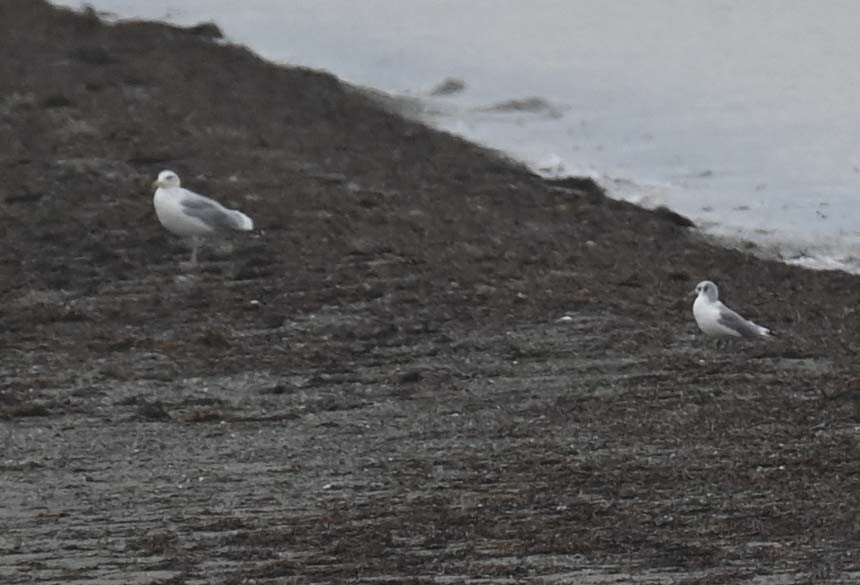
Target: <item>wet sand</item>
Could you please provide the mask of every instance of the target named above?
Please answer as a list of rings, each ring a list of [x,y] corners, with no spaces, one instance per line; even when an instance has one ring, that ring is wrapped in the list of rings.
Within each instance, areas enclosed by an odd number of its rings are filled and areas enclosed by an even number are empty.
[[[547,182],[491,152],[397,116],[325,73],[273,66],[240,47],[220,46],[205,35],[148,22],[106,26],[95,17],[60,11],[34,0],[9,0],[0,7],[0,272],[0,522],[0,583],[194,584],[297,583],[849,583],[860,578],[860,438],[858,278],[843,273],[807,271],[711,245],[677,218],[608,199],[589,181]],[[178,171],[187,186],[250,214],[259,230],[204,247],[196,274],[179,269],[189,249],[157,224],[149,184],[164,167]],[[780,334],[777,340],[718,349],[698,334],[686,294],[703,278],[715,279],[728,303]]]

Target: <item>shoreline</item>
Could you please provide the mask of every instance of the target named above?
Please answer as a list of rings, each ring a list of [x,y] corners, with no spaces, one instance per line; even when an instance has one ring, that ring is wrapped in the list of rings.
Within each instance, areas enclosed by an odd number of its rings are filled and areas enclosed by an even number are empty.
[[[772,230],[760,231],[756,229],[688,218],[686,223],[696,226],[701,236],[715,245],[755,256],[762,259],[776,261],[813,270],[836,270],[860,276],[860,262],[852,252],[858,245],[844,243],[845,237],[795,233],[793,239],[790,232],[785,234]],[[498,153],[515,164],[523,166],[536,175],[549,182],[568,180],[590,182],[609,197],[660,213],[665,210],[682,217],[688,216],[664,203],[654,202],[656,195],[626,196],[616,185],[625,183],[640,188],[644,186],[631,179],[619,179],[603,175],[599,172],[585,173],[567,172],[561,159],[552,168],[542,168],[541,163],[530,163],[502,149],[476,141],[479,146]],[[447,105],[436,94],[435,88],[424,94],[411,95],[386,92],[372,87],[345,84],[376,102],[388,111],[466,140],[471,139],[462,133],[445,129],[445,119],[455,114],[443,113]],[[459,81],[449,78],[441,82],[439,86]]]
[[[24,582],[275,583],[288,579],[334,582],[414,579],[417,583],[530,581],[782,583],[847,582],[860,576],[857,518],[845,496],[860,489],[856,363],[860,345],[860,277],[837,271],[810,271],[715,246],[671,217],[612,199],[585,181],[549,182],[494,152],[390,113],[325,72],[272,65],[241,46],[224,45],[162,23],[114,23],[28,0],[13,0],[0,7],[0,87],[13,88],[0,96],[0,222],[6,234],[0,256],[0,435],[5,437],[2,484],[10,538],[0,539],[0,580],[11,585]],[[179,172],[185,186],[250,214],[259,230],[201,251],[202,269],[190,277],[179,270],[188,248],[161,228],[154,216],[149,182],[165,167]],[[716,280],[728,305],[780,334],[775,341],[716,350],[695,329],[688,292],[703,279]]]
[[[453,130],[446,119],[459,116],[455,112],[461,107],[448,100],[467,89],[465,80],[450,76],[422,91],[401,93],[383,90],[342,79],[332,72],[344,86],[376,100],[391,111],[444,132],[448,132],[501,154],[546,179],[569,177],[589,177],[595,180],[611,197],[633,203],[652,210],[658,207],[671,208],[674,212],[693,218],[704,234],[718,245],[815,270],[842,270],[851,274],[860,274],[860,264],[857,259],[858,246],[843,235],[832,236],[820,233],[802,233],[788,226],[764,228],[752,226],[741,227],[742,223],[725,223],[729,219],[717,220],[698,217],[668,202],[654,191],[659,183],[640,182],[641,177],[618,178],[595,171],[564,170],[565,162],[553,155],[539,161],[525,159],[492,144],[470,137],[468,132]],[[562,115],[567,108],[540,97],[504,100],[486,105],[474,104],[466,110],[478,113],[521,112],[553,117]],[[240,45],[253,52],[254,48],[227,37],[213,19],[196,22],[185,17],[186,25],[168,20],[163,22],[217,43]],[[94,12],[108,24],[138,20],[107,12]],[[275,58],[262,57],[278,67],[280,62]],[[666,182],[664,189],[684,189]],[[553,169],[540,168],[550,160]],[[624,184],[636,194],[625,193]],[[322,67],[315,70],[328,71]]]

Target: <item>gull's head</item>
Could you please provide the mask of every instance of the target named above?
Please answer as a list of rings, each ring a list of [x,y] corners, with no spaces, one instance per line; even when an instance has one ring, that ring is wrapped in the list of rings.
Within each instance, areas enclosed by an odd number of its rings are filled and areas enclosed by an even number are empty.
[[[175,188],[180,187],[180,180],[178,176],[175,172],[168,170],[162,170],[159,174],[157,178],[152,184],[153,188]]]
[[[718,289],[716,284],[710,281],[701,281],[696,287],[692,294],[698,295],[700,297],[705,297],[710,302],[716,302],[718,299]]]

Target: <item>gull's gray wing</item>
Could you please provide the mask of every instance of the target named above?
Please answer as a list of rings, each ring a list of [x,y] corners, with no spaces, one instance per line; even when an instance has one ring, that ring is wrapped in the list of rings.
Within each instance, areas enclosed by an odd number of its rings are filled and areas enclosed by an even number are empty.
[[[189,192],[192,195],[184,197],[180,202],[183,212],[189,216],[197,219],[203,222],[214,230],[242,229],[242,222],[235,212],[227,209],[211,199]]]
[[[760,327],[754,323],[745,319],[734,311],[723,305],[720,307],[718,321],[719,324],[736,332],[742,337],[749,338],[760,337],[763,333]]]

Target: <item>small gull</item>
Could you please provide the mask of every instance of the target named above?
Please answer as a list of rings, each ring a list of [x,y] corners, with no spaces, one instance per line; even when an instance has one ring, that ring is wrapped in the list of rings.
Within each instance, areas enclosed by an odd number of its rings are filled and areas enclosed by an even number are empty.
[[[698,294],[693,306],[693,315],[701,331],[707,335],[719,338],[736,337],[750,338],[771,337],[770,330],[744,318],[719,301],[718,287],[712,281],[701,281],[691,294]]]
[[[195,193],[181,187],[178,175],[170,170],[161,171],[152,186],[156,188],[153,199],[156,214],[161,224],[169,231],[179,236],[192,238],[192,252],[190,263],[192,267],[197,266],[197,255],[201,238],[221,232],[233,230],[250,231],[254,226],[252,219],[240,211],[228,209],[212,199]]]

